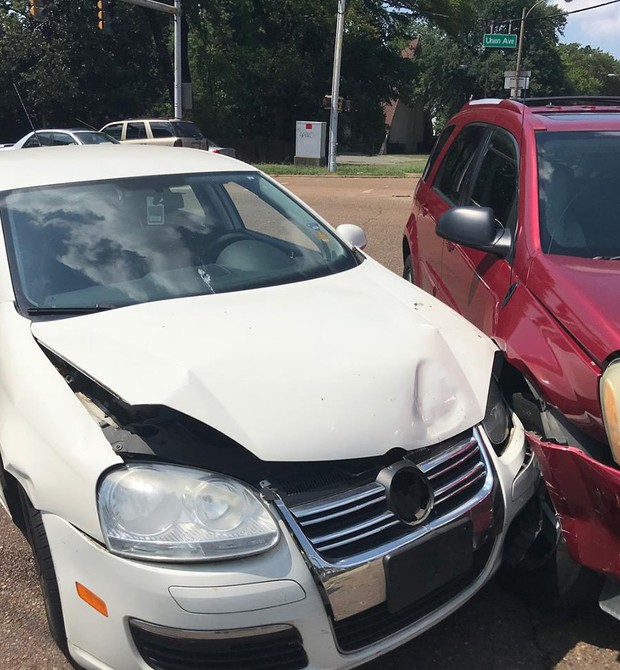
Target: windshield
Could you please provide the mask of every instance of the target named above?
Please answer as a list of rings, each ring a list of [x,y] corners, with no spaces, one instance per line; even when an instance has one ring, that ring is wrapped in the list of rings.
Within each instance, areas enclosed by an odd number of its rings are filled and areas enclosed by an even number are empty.
[[[0,212],[3,221],[12,276],[20,309],[33,313],[103,309],[164,299],[241,290],[305,280],[338,272],[354,267],[358,260],[320,222],[273,183],[255,172],[158,176],[25,189],[0,194]]]
[[[620,255],[620,190],[617,176],[620,172],[620,131],[568,131],[537,133],[539,188],[539,213],[541,246],[544,253],[558,254],[588,258],[615,258]]]

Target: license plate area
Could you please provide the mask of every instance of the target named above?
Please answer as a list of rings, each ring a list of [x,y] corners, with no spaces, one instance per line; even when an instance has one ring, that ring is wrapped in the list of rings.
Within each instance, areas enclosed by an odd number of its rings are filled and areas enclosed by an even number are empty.
[[[387,608],[390,613],[397,612],[471,570],[473,563],[473,527],[470,519],[465,519],[433,532],[423,541],[411,547],[406,547],[390,553],[384,557],[384,565],[386,584]]]

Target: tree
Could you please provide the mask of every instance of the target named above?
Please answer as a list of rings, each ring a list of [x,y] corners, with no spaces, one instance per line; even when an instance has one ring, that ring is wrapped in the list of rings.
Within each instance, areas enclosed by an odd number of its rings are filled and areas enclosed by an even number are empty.
[[[559,45],[560,56],[566,70],[567,82],[566,93],[570,95],[618,95],[620,91],[620,62],[610,55],[598,49],[594,49],[589,46],[584,47],[575,43]]]
[[[415,62],[416,74],[416,91],[441,125],[470,98],[492,97],[506,97],[503,71],[515,69],[516,50],[483,49],[482,37],[485,32],[514,33],[518,31],[523,7],[531,7],[531,3],[524,0],[468,0],[464,3],[455,0],[442,9],[446,16],[412,20],[410,31],[421,39],[421,52]],[[564,68],[558,49],[558,39],[565,24],[565,17],[554,7],[541,5],[528,15],[524,36],[522,69],[532,71],[530,95],[555,94],[564,87]]]

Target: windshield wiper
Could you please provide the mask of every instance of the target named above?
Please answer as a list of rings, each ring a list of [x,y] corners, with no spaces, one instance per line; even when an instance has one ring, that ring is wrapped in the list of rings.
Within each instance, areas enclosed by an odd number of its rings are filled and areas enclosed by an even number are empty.
[[[75,315],[96,313],[116,308],[112,305],[95,305],[97,306],[83,307],[47,307],[27,308],[27,315],[48,315],[52,314],[67,315]]]
[[[620,256],[597,256],[593,257],[593,260],[610,260],[614,261],[616,260],[620,260]]]

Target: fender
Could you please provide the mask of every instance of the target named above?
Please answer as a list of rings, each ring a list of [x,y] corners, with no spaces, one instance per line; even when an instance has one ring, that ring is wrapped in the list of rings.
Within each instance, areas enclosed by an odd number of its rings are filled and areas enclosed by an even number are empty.
[[[525,286],[519,282],[509,300],[502,306],[496,305],[494,317],[493,335],[497,344],[504,352],[509,363],[519,370],[534,387],[544,401],[559,409],[566,418],[587,434],[597,440],[607,442],[599,401],[599,383],[601,369],[553,317]]]

